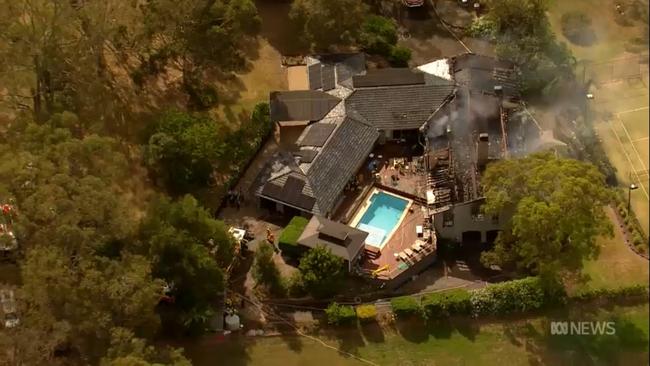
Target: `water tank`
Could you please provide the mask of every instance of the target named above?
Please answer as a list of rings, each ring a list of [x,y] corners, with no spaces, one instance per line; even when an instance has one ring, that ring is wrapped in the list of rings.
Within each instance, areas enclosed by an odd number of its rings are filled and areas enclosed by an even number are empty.
[[[230,315],[226,315],[225,320],[226,329],[231,331],[240,329],[240,319],[238,315],[234,314],[228,314]]]

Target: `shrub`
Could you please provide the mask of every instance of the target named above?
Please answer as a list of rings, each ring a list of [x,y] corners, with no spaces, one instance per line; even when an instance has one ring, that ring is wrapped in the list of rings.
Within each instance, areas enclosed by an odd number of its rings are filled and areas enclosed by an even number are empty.
[[[524,279],[505,282],[488,286],[482,289],[476,290],[471,293],[472,312],[476,315],[498,315],[536,310],[551,305],[564,302],[566,294],[560,284],[554,284],[545,283],[537,277],[524,278]]]
[[[484,38],[488,40],[492,41],[496,40],[497,32],[496,23],[490,20],[485,17],[480,17],[473,22],[470,27],[468,31],[468,35],[472,37],[479,38]]]
[[[642,236],[637,232],[638,233],[635,233],[632,239],[632,243],[636,246],[639,246],[643,244],[644,242],[644,240]]]
[[[307,250],[299,245],[297,241],[304,230],[308,222],[306,218],[299,216],[294,216],[281,233],[278,242],[279,247],[282,252],[287,255],[297,257],[301,256]]]
[[[424,316],[424,313],[420,304],[418,300],[413,297],[408,296],[404,296],[391,299],[391,304],[394,314],[399,317],[403,317]]]
[[[289,277],[284,280],[285,282],[284,286],[287,291],[289,296],[294,297],[304,297],[307,293],[303,283],[301,274],[299,272],[295,272]]]
[[[377,314],[377,310],[374,304],[367,304],[365,305],[360,305],[356,307],[356,314],[358,319],[362,322],[370,322],[375,321]]]
[[[405,47],[401,46],[393,46],[388,57],[388,61],[390,62],[391,66],[398,67],[408,67],[408,62],[411,58],[411,50]]]
[[[633,285],[613,289],[609,288],[586,289],[575,294],[571,298],[572,300],[581,301],[589,301],[601,298],[609,300],[620,300],[628,298],[642,297],[644,298],[648,296],[648,287],[645,285]]]
[[[337,293],[344,281],[347,270],[344,259],[332,253],[330,248],[320,245],[310,249],[301,259],[298,267],[305,290],[313,296],[317,298],[326,298]]]
[[[392,48],[397,43],[397,29],[393,21],[385,17],[374,15],[369,15],[363,25],[360,42],[364,50],[369,53],[385,56],[389,56]]]
[[[278,296],[283,296],[285,292],[285,287],[278,269],[273,259],[274,249],[266,243],[262,242],[256,250],[254,262],[252,268],[252,274],[257,285],[263,286],[272,294]]]
[[[471,299],[471,294],[467,290],[461,289],[456,289],[448,291],[428,294],[423,297],[422,302],[422,306],[427,317],[428,318],[437,318],[452,315],[466,315],[471,313],[472,306]]]
[[[351,306],[344,305],[340,305],[335,302],[331,303],[325,311],[327,318],[328,323],[334,325],[344,325],[353,323],[356,318],[356,314],[355,309]]]

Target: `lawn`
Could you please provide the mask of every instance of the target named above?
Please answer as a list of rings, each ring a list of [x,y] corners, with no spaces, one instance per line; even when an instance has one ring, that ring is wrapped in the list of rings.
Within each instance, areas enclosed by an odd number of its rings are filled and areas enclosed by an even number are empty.
[[[615,227],[615,236],[612,238],[600,238],[601,252],[598,259],[585,262],[584,272],[591,277],[587,284],[591,288],[614,288],[636,284],[648,284],[649,267],[648,261],[634,253],[625,243],[620,231]],[[611,216],[613,214],[609,208],[608,210]]]
[[[581,309],[565,310],[542,316],[481,324],[477,321],[461,323],[431,325],[427,327],[410,324],[396,330],[361,329],[340,331],[320,338],[327,343],[378,365],[392,366],[423,365],[482,365],[505,364],[509,365],[612,364],[646,364],[648,354],[648,304],[631,307],[615,307],[608,309]],[[185,350],[196,366],[219,364],[236,366],[241,365],[289,366],[308,365],[314,366],[363,365],[363,363],[345,356],[312,340],[294,336],[281,337],[233,339],[223,342],[211,340],[195,343]],[[549,323],[553,320],[596,321],[615,321],[616,335],[586,336],[551,336]]]

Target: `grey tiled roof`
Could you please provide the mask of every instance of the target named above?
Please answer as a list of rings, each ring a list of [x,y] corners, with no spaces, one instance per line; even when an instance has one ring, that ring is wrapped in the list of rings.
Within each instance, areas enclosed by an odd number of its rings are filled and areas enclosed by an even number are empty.
[[[351,96],[347,98],[345,102],[347,110],[354,110],[378,129],[413,129],[420,128],[440,106],[444,103],[454,90],[454,86],[450,83],[446,85],[418,85],[383,87],[365,88],[355,90]]]
[[[425,74],[416,70],[415,71],[408,68],[387,68],[383,69],[380,69],[368,71],[365,75],[361,75],[353,76],[353,86],[356,88],[366,87],[387,86],[408,85],[425,84]]]
[[[331,210],[351,177],[356,173],[372,150],[379,134],[375,128],[352,118],[346,117],[311,165],[307,173],[314,195],[322,212],[327,213]]]
[[[324,92],[315,90],[308,90],[304,91],[294,91],[270,92],[270,116],[272,121],[313,121],[322,119],[326,114],[340,102],[340,99]]]
[[[334,254],[349,261],[353,260],[359,253],[365,244],[365,240],[368,235],[368,233],[340,223],[332,221],[321,216],[315,215],[310,220],[297,242],[302,245],[313,248],[319,245],[324,245],[330,249]],[[342,240],[339,240],[335,237],[346,237]],[[332,236],[333,232],[337,235]]]

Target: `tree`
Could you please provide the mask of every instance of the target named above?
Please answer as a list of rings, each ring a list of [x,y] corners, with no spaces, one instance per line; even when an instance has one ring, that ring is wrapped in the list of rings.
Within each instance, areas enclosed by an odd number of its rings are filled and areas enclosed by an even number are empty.
[[[273,259],[274,250],[271,246],[261,242],[255,253],[255,258],[253,266],[253,271],[252,273],[257,285],[265,286],[273,295],[282,295],[283,289],[281,275]]]
[[[116,328],[111,331],[111,343],[106,355],[101,361],[100,366],[155,366],[160,365],[183,366],[191,366],[191,362],[185,358],[180,350],[167,348],[156,348],[147,344],[145,340],[136,338],[132,332],[126,329],[120,328]]]
[[[546,13],[548,5],[546,0],[490,0],[486,6],[488,10],[486,14],[477,21],[472,29],[475,35],[485,35],[496,40],[496,51],[499,58],[512,61],[520,67],[522,74],[523,92],[530,94],[540,94],[543,90],[546,95],[550,95],[559,81],[572,78],[575,61],[570,52],[564,43],[558,43],[550,27]]]
[[[503,267],[514,267],[523,272],[538,274],[549,278],[580,271],[584,260],[596,257],[600,251],[596,240],[599,235],[611,235],[611,225],[602,208],[611,201],[611,192],[605,187],[603,175],[591,164],[570,159],[556,158],[551,152],[542,152],[525,158],[504,160],[488,165],[482,180],[486,201],[482,208],[488,216],[511,213],[511,218],[497,237],[494,248],[481,256],[485,265],[497,264]]]
[[[289,16],[296,26],[304,41],[313,48],[317,50],[325,50],[332,46],[352,44],[357,39],[366,14],[368,10],[366,5],[362,2],[357,0],[295,0],[292,4]]]
[[[173,193],[186,193],[198,187],[206,187],[217,162],[226,151],[223,139],[223,133],[214,121],[204,116],[198,116],[178,111],[170,111],[163,114],[157,122],[154,128],[154,132],[149,139],[146,154],[146,161],[150,168],[163,179]]]
[[[14,231],[23,249],[44,244],[66,248],[68,253],[96,251],[112,246],[120,247],[134,231],[134,218],[120,187],[111,183],[115,181],[128,181],[128,163],[114,139],[90,135],[80,139],[74,138],[68,130],[30,123],[17,125],[9,134],[11,145],[0,145],[0,192],[6,197],[14,199],[19,209],[14,224]]]
[[[161,198],[153,202],[141,227],[141,235],[144,246],[143,250],[152,261],[154,277],[163,279],[169,284],[173,284],[172,296],[175,298],[174,307],[179,313],[179,322],[190,328],[203,322],[208,316],[213,301],[223,289],[225,281],[223,268],[227,267],[233,258],[234,240],[222,222],[212,219],[207,211],[198,205],[197,201],[190,196],[186,196],[175,203],[166,198]]]
[[[111,337],[111,330],[116,327],[129,329],[140,337],[152,337],[159,325],[158,315],[153,311],[162,293],[162,282],[152,279],[150,263],[145,257],[134,255],[125,255],[118,260],[83,254],[71,257],[63,250],[53,246],[42,246],[30,250],[21,268],[23,283],[21,296],[25,304],[21,311],[21,325],[40,334],[46,339],[55,340],[42,350],[47,355],[53,355],[56,351],[68,354],[76,354],[92,363],[102,357],[106,351]]]
[[[304,287],[313,297],[324,298],[333,295],[339,290],[345,275],[345,268],[343,259],[333,254],[330,249],[323,246],[317,246],[306,253],[300,260],[299,269]]]
[[[381,16],[373,15],[368,16],[363,24],[360,39],[360,43],[366,52],[385,56],[390,55],[391,49],[397,42],[397,29],[394,22],[390,19]]]

